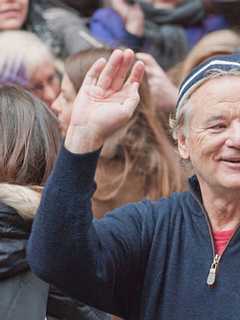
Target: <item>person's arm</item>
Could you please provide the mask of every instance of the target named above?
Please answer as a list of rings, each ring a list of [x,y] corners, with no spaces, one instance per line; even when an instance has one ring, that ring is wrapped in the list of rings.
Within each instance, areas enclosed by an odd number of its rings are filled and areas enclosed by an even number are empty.
[[[60,54],[65,57],[78,52],[81,50],[85,50],[91,48],[97,47],[101,47],[104,45],[93,37],[86,26],[84,18],[80,17],[75,13],[70,10],[66,10],[65,8],[51,7],[44,12],[44,16],[47,22],[49,29],[61,40],[63,47],[63,52]]]
[[[108,45],[112,48],[123,46],[128,47],[135,50],[140,50],[143,46],[145,40],[143,34],[132,33],[126,29],[124,20],[119,14],[119,13],[111,8],[103,8],[98,10],[97,10],[90,20],[90,30],[93,36],[97,39]],[[130,29],[134,27],[131,26]]]
[[[115,210],[99,220],[93,220],[91,205],[91,196],[95,188],[93,176],[98,154],[95,152],[79,156],[70,152],[63,148],[60,154],[53,173],[46,186],[38,212],[34,222],[30,239],[28,243],[28,261],[33,272],[47,282],[54,284],[67,294],[80,301],[112,314],[116,314],[124,318],[128,316],[135,304],[139,303],[150,242],[150,237],[152,222],[151,205],[147,202],[129,205]]]
[[[129,77],[126,81],[126,76],[134,57],[133,52],[129,50],[123,52],[116,50],[112,55],[107,63],[101,59],[96,62],[87,75],[75,101],[70,127],[67,133],[65,144],[61,151],[53,172],[45,188],[37,215],[34,222],[32,231],[28,246],[28,260],[33,272],[48,282],[52,283],[75,298],[101,309],[125,317],[139,300],[140,288],[142,284],[144,263],[147,258],[147,251],[145,247],[148,242],[142,232],[143,216],[149,215],[149,204],[129,205],[102,219],[94,222],[91,207],[91,198],[95,188],[94,177],[98,156],[98,150],[108,137],[127,122],[138,104],[139,98],[137,89],[143,75],[143,65],[140,61],[134,65]]]

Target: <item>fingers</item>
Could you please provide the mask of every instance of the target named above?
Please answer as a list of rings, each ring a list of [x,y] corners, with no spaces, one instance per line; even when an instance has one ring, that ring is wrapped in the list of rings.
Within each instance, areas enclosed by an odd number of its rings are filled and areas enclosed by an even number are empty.
[[[140,61],[136,62],[132,68],[130,75],[127,81],[126,78],[129,71],[135,58],[134,52],[128,48],[124,51],[118,50],[114,50],[108,61],[103,58],[100,59],[95,62],[86,75],[84,80],[83,85],[96,85],[102,89],[106,90],[110,89],[116,92],[116,91],[120,90],[124,83],[126,81],[127,85],[131,83],[136,82],[140,83],[143,77],[144,71],[144,64]]]
[[[127,85],[131,84],[136,82],[140,84],[143,78],[144,74],[145,66],[144,68],[144,63],[141,61],[137,61],[134,65],[128,78],[126,84]]]
[[[104,68],[99,77],[99,80],[97,81],[97,85],[101,87],[101,88],[105,90],[109,89],[112,84],[112,83],[117,72],[121,66],[123,59],[123,53],[122,51],[117,49],[118,50],[114,50],[107,63]]]
[[[132,116],[135,110],[139,103],[140,99],[139,92],[138,92],[140,83],[137,82],[135,82],[131,84],[131,94],[124,102],[123,106],[125,110],[128,115],[129,119]]]
[[[152,55],[145,53],[137,53],[136,55],[138,59],[144,63],[146,71],[149,70],[154,72],[157,68],[157,70],[160,69],[162,70],[162,68],[155,59]]]
[[[132,65],[135,58],[134,53],[131,49],[126,49],[123,53],[123,59],[120,67],[119,68],[114,80],[113,81],[111,85],[111,89],[114,91],[118,91],[122,86],[125,80],[130,68]]]
[[[106,59],[104,58],[100,58],[93,64],[87,73],[85,77],[82,85],[96,85],[96,84],[101,73],[106,65]]]
[[[143,61],[144,63],[144,64],[148,65],[146,64],[151,64],[151,63],[154,59],[150,54],[142,52],[140,52],[136,53],[136,55],[137,59]]]

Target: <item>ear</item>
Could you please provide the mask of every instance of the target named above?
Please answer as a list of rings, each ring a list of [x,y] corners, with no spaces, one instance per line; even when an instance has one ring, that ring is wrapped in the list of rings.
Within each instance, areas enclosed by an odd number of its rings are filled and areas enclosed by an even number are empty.
[[[178,150],[181,157],[182,158],[186,160],[189,159],[189,152],[188,139],[180,129],[180,132],[178,134]]]

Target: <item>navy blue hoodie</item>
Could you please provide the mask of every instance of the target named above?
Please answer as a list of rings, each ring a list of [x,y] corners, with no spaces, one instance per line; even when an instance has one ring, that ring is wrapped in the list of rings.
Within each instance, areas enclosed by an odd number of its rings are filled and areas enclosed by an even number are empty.
[[[201,203],[201,196],[197,180],[194,176],[190,181],[192,191],[174,194],[169,198],[154,202],[146,201],[128,205],[113,211],[100,220],[93,220],[91,209],[91,197],[95,189],[94,176],[98,156],[97,152],[84,155],[74,155],[63,148],[56,164],[54,171],[47,184],[41,204],[34,223],[28,249],[28,259],[33,271],[43,279],[54,284],[78,299],[108,312],[116,314],[126,319],[141,320],[240,320],[240,233],[236,232],[222,256],[218,265],[215,284],[211,287],[206,282],[215,255],[210,226]]]

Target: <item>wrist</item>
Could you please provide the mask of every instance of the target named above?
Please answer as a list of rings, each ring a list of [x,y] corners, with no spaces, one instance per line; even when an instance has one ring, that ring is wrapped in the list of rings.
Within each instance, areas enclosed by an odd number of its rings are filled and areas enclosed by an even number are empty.
[[[143,26],[139,26],[134,24],[129,23],[131,24],[126,24],[126,26],[125,26],[128,33],[132,34],[138,37],[142,37],[144,34],[144,28]]]
[[[78,154],[83,154],[95,151],[101,148],[103,144],[103,139],[90,128],[77,126],[78,125],[70,125],[67,132],[64,145],[67,150],[73,153]]]

